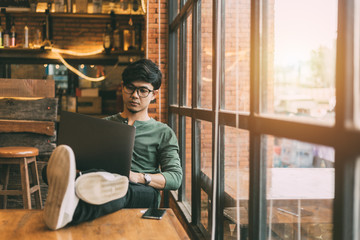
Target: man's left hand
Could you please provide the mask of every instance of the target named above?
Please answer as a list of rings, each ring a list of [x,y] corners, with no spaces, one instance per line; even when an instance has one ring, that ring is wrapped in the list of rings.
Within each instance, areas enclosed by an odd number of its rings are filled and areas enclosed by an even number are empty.
[[[147,185],[157,189],[163,189],[165,186],[166,181],[164,177],[161,173],[156,173],[158,174],[149,174],[151,177],[151,181],[149,185]],[[143,173],[139,173],[131,171],[130,170],[129,179],[130,181],[136,183],[145,184],[145,180],[144,175]]]
[[[130,170],[129,179],[131,182],[145,184],[145,182],[144,177],[142,173],[139,173],[131,171]]]

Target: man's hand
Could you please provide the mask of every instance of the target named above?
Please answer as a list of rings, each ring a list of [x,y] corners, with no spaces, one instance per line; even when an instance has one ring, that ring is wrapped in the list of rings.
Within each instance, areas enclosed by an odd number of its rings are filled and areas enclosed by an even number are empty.
[[[131,171],[130,170],[129,179],[131,182],[145,184],[145,180],[143,174],[141,173],[139,173]]]
[[[161,173],[157,173],[159,174],[149,174],[151,177],[151,181],[149,185],[150,186],[157,189],[162,189],[165,187],[165,183],[166,181],[164,177]],[[144,175],[143,173],[139,173],[131,171],[130,170],[129,179],[130,181],[136,183],[145,184],[145,180]]]

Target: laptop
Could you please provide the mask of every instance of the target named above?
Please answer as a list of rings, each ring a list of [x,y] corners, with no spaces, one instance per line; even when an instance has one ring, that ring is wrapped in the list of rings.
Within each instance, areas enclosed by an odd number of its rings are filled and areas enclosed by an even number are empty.
[[[57,144],[58,145],[64,144],[70,146],[74,151],[76,162],[76,168],[81,171],[92,169],[99,169],[129,177],[135,137],[135,127],[121,123],[102,119],[72,112],[62,111],[60,115],[60,119],[58,131]]]

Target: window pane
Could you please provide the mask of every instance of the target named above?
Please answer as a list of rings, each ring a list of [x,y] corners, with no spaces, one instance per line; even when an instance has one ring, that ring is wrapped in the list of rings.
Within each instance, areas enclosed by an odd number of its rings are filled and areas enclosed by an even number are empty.
[[[331,123],[334,123],[335,91],[335,70],[337,27],[337,0],[330,0],[325,2],[321,0],[280,0],[270,1],[265,0],[266,8],[263,17],[261,63],[261,99],[261,112],[306,119],[312,118]]]
[[[266,150],[267,172],[267,196],[268,210],[267,214],[268,236],[272,239],[332,239],[333,221],[332,223],[335,176],[334,178],[334,148],[281,138],[277,138],[270,136],[264,136],[262,139],[262,148]]]
[[[212,109],[212,27],[212,23],[213,19],[212,14],[212,6],[213,0],[202,0],[201,3],[201,44],[200,51],[201,57],[201,78],[199,82],[200,102],[198,103],[198,107]]]
[[[224,149],[225,161],[225,183],[224,190],[225,188],[224,226],[224,239],[245,239],[248,234],[248,214],[247,214],[249,194],[249,135],[247,131],[242,130],[230,127],[225,127],[225,145]]]
[[[170,118],[169,122],[172,129],[175,133],[176,136],[179,142],[179,130],[178,125],[179,127],[178,122],[179,118],[178,114],[176,114],[170,113],[170,117],[168,118]],[[175,191],[178,192],[178,190]],[[179,143],[180,145],[180,142]]]
[[[201,170],[211,181],[212,177],[212,122],[200,121],[200,128],[199,132],[200,142],[200,146],[199,146],[201,157]]]
[[[175,132],[175,133],[177,137],[177,139],[179,139],[178,118],[178,114],[171,113],[170,115],[171,121],[170,119],[171,125],[172,130]]]
[[[179,88],[180,80],[180,41],[181,43],[180,36],[180,28],[177,28],[177,54],[176,59],[177,57],[176,71],[177,69],[176,78],[176,97],[173,99],[176,99],[176,102],[174,104],[178,105],[179,103],[179,92],[180,86]]]
[[[222,96],[221,107],[226,110],[249,111],[250,77],[250,0],[227,0],[225,3],[225,35],[224,72],[225,80],[223,85],[222,83]]]
[[[199,129],[197,137],[201,140],[198,141],[199,146],[198,146],[200,154],[201,164],[200,162],[201,174],[201,184],[202,188],[201,199],[201,218],[200,223],[204,226],[206,230],[210,231],[209,226],[210,221],[211,217],[211,201],[212,195],[211,197],[212,185],[212,122],[198,121],[198,125]]]
[[[205,230],[209,232],[210,231],[209,227],[209,223],[211,222],[210,208],[211,210],[211,200],[209,195],[203,190],[201,190],[201,217],[200,221]]]
[[[186,147],[185,156],[185,184],[185,201],[184,201],[190,212],[191,210],[191,191],[192,185],[191,181],[192,179],[191,175],[192,163],[192,154],[191,156],[192,150],[192,139],[191,135],[192,131],[191,118],[187,117],[185,119],[185,143]]]
[[[192,52],[192,15],[190,14],[191,15],[187,18],[186,25],[186,77],[184,81],[185,81],[186,85],[185,91],[186,91],[184,96],[186,96],[185,102],[185,106],[191,106],[192,102]]]

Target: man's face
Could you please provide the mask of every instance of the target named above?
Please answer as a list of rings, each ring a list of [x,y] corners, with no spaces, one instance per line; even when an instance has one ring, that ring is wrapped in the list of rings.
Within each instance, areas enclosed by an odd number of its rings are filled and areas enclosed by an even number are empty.
[[[122,85],[122,91],[124,106],[128,111],[132,113],[136,113],[144,111],[147,111],[148,107],[150,103],[155,97],[157,93],[157,90],[153,91],[153,87],[151,84],[144,81],[133,81],[131,84],[127,85]]]

